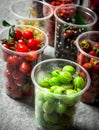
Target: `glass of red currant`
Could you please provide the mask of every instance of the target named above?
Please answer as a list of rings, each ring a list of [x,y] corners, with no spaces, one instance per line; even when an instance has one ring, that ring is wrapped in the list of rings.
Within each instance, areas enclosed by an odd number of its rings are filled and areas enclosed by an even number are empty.
[[[47,36],[48,34],[47,25],[48,25],[50,17],[53,15],[53,11],[52,7],[48,4],[42,1],[38,0],[23,0],[19,1],[15,1],[11,6],[11,11],[16,20],[16,24],[22,24],[35,26],[39,28],[45,32],[46,32]],[[50,39],[49,42],[50,44]]]
[[[12,25],[9,27],[7,27],[2,30],[0,34],[0,46],[2,51],[2,57],[4,65],[4,71],[5,85],[6,91],[9,96],[15,99],[19,99],[25,97],[33,95],[34,92],[33,89],[34,88],[31,80],[31,71],[32,69],[35,65],[36,64],[42,60],[43,52],[48,43],[48,39],[45,33],[39,29],[35,27],[28,25],[20,25],[12,26]]]
[[[75,62],[63,59],[57,59],[53,58],[55,59],[50,59],[42,61],[36,65],[33,69],[31,74],[31,78],[34,84],[35,88],[35,114],[38,125],[38,127],[39,127],[45,130],[66,130],[67,128],[70,130],[73,125],[73,123],[77,106],[83,93],[89,88],[90,84],[90,77],[88,73],[85,69]]]
[[[77,57],[77,63],[78,63],[87,70],[91,78],[91,84],[89,88],[84,94],[82,97],[82,101],[89,104],[99,104],[99,31],[88,31],[90,32],[81,33],[83,34],[79,35],[76,41],[76,44],[79,51]]]
[[[68,5],[61,5],[61,6],[56,8],[54,12],[55,18],[56,18],[56,22],[55,41],[55,57],[58,58],[62,58],[71,60],[75,61],[77,57],[77,49],[75,45],[75,39],[82,33],[91,30],[91,27],[95,24],[97,20],[97,16],[96,15],[93,11],[88,8],[78,5],[74,4],[70,4]]]
[[[54,47],[55,43],[55,19],[54,14],[50,19],[48,24],[47,27],[48,32],[48,36],[50,40],[49,45],[53,47]],[[49,4],[50,4],[53,9],[53,11],[57,8],[55,7],[61,6],[59,5],[70,4],[79,4],[79,0],[42,0],[45,2]]]

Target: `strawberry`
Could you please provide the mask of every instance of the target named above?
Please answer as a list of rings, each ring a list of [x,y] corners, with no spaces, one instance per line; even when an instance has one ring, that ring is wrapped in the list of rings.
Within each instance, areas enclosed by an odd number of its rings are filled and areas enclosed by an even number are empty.
[[[87,40],[86,39],[80,42],[80,46],[83,51],[88,52],[92,49],[91,43]]]

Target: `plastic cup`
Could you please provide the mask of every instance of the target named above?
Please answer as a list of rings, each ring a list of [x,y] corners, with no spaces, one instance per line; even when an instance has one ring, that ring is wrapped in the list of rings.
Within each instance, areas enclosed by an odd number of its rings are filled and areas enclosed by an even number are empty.
[[[44,130],[66,130],[66,128],[70,128],[73,124],[74,117],[78,104],[83,93],[89,88],[90,82],[90,78],[86,70],[83,68],[78,64],[68,60],[62,59],[50,59],[42,61],[36,65],[33,69],[31,74],[31,78],[35,87],[35,114],[38,125],[38,127],[42,128]],[[76,77],[82,73],[83,73],[83,78],[86,83],[85,84],[84,88],[80,91],[74,94],[57,94],[50,91],[50,85],[48,88],[42,87],[41,88],[40,81],[45,78],[50,77],[50,72],[54,71],[55,70],[60,70],[66,65],[70,65],[74,67],[76,71],[75,74]],[[59,87],[61,87],[60,85]]]
[[[99,56],[93,56],[94,52],[93,54],[94,51],[91,51],[92,49],[91,50],[87,52],[82,49],[81,47],[81,43],[83,43],[83,41],[87,41],[90,42],[90,43],[93,49],[96,43],[97,44],[99,45],[99,31],[90,31],[88,32],[82,33],[81,36],[80,34],[76,40],[76,43],[78,51],[77,62],[85,68],[88,72],[91,78],[91,84],[88,90],[84,93],[82,97],[82,101],[88,104],[99,104]],[[99,53],[98,51],[99,51],[99,49],[98,49],[97,53]],[[87,51],[87,48],[86,49]]]
[[[73,5],[68,4],[70,5],[61,5],[61,6],[56,8],[54,12],[54,14],[56,19],[56,23],[55,40],[55,57],[58,58],[62,58],[71,60],[75,61],[77,57],[77,49],[75,45],[75,41],[77,37],[78,36],[82,33],[88,31],[90,31],[92,27],[96,22],[97,21],[97,17],[95,13],[91,10],[85,7],[79,5],[71,4]]]
[[[53,47],[54,47],[55,43],[55,19],[54,14],[50,19],[47,27],[49,40],[50,40],[50,44],[49,45]],[[51,8],[52,6],[53,11],[59,6],[63,4],[79,4],[79,0],[59,0],[61,1],[57,0],[42,0],[45,2],[49,4],[50,4]]]
[[[45,33],[39,29],[35,27],[27,25],[17,25],[13,28],[16,30],[17,29],[23,32],[26,30],[28,30],[32,31],[34,35],[34,39],[38,39],[43,43],[39,49],[27,52],[21,52],[15,51],[15,46],[13,46],[15,43],[16,47],[18,45],[18,41],[17,41],[13,38],[10,37],[9,34],[10,27],[7,27],[3,29],[0,33],[0,44],[2,56],[2,61],[4,65],[4,86],[7,94],[11,97],[15,99],[19,99],[25,97],[32,96],[34,93],[34,88],[31,79],[31,71],[32,69],[35,65],[36,64],[42,60],[43,52],[48,43],[48,39]],[[7,39],[9,43],[8,45],[6,40],[5,42],[4,42],[5,39]],[[26,39],[23,40],[26,41]],[[20,40],[19,40],[20,42],[22,41]]]
[[[11,11],[13,15],[14,15],[16,20],[16,24],[20,24],[31,25],[41,29],[42,30],[48,35],[47,25],[48,25],[50,17],[53,15],[53,10],[50,5],[42,1],[36,0],[22,0],[20,1],[15,1],[11,6]],[[49,39],[49,43],[50,45],[50,41]]]

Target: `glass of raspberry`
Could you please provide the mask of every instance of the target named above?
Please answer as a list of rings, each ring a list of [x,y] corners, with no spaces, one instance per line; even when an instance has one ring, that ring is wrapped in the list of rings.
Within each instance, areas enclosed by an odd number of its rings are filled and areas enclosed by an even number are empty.
[[[28,25],[15,25],[17,26],[13,26],[7,27],[0,32],[0,44],[2,56],[3,65],[4,73],[4,79],[5,77],[4,86],[5,86],[7,95],[8,95],[14,99],[20,99],[26,97],[32,96],[34,93],[34,88],[31,79],[31,71],[32,69],[35,65],[36,64],[42,60],[43,52],[48,43],[48,39],[45,33],[39,29],[35,27]]]
[[[76,38],[82,33],[91,30],[92,26],[96,23],[97,19],[97,17],[95,13],[91,10],[90,9],[79,5],[73,4],[69,4],[67,5],[62,5],[56,8],[54,12],[55,18],[56,18],[56,22],[55,41],[55,57],[58,58],[62,58],[71,60],[75,61],[77,57],[77,49],[75,45],[75,42]]]
[[[82,97],[82,101],[88,104],[99,104],[99,31],[91,31],[83,33],[81,35],[80,34],[76,40],[76,45],[79,52],[78,51],[77,62],[78,63],[87,70],[91,78],[91,84],[88,90],[84,93]]]

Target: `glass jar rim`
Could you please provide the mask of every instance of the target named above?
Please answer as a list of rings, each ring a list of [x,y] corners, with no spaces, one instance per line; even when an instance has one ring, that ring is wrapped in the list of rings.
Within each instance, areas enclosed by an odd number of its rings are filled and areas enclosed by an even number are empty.
[[[90,27],[94,25],[97,21],[97,16],[95,12],[88,8],[80,5],[74,4],[64,4],[66,5],[61,5],[57,7],[56,8],[54,11],[54,15],[56,19],[59,19],[57,20],[64,24],[68,24],[69,26],[82,27]],[[69,8],[74,7],[79,7],[86,10],[85,12],[89,12],[92,13],[92,17],[94,17],[93,20],[93,22],[89,24],[81,25],[79,25],[67,22],[61,19],[57,16],[57,10],[58,10],[63,7]]]
[[[77,96],[82,95],[86,90],[87,92],[88,87],[89,88],[91,81],[90,77],[88,73],[82,66],[77,63],[76,62],[65,59],[63,59],[59,58],[61,59],[55,58],[52,59],[48,59],[40,62],[35,65],[31,73],[31,78],[35,86],[37,86],[37,88],[38,88],[43,91],[44,91],[44,88],[40,87],[36,81],[35,78],[35,72],[37,68],[41,65],[45,63],[56,61],[62,62],[62,61],[66,62],[71,63],[81,68],[81,70],[83,70],[86,74],[87,82],[85,87],[83,88],[85,89],[83,89],[79,92],[72,94],[66,95],[60,95],[49,92],[47,92],[53,95],[64,97],[65,96],[65,97],[72,96]]]
[[[30,18],[18,15],[17,13],[13,11],[13,6],[18,3],[22,2],[26,2],[30,1],[31,3],[31,0],[22,0],[20,1],[15,1],[15,2],[11,4],[10,9],[13,14],[17,17],[23,20],[37,21],[41,21],[49,19],[53,14],[53,10],[51,6],[48,4],[42,1],[34,0],[33,1],[34,3],[34,1],[43,5],[47,6],[50,10],[51,13],[49,15],[42,18]]]
[[[99,57],[93,56],[87,53],[80,48],[79,43],[80,38],[83,36],[91,34],[98,34],[99,36],[99,31],[87,31],[89,32],[85,32],[81,34],[77,37],[75,42],[78,49],[81,53],[88,57],[98,59],[99,61]]]
[[[27,27],[37,30],[43,34],[44,36],[46,41],[43,47],[42,47],[36,51],[34,51],[34,53],[40,54],[38,53],[40,53],[47,47],[48,43],[48,38],[46,34],[44,33],[46,32],[44,32],[40,29],[36,27],[29,25],[15,25],[15,29],[17,27]],[[0,47],[8,52],[16,54],[23,55],[31,54],[31,50],[30,52],[17,52],[9,49],[5,47],[1,44],[1,41],[0,42]],[[0,32],[0,36],[4,31],[9,30],[10,27],[7,27],[1,30],[3,31]],[[3,39],[0,39],[0,41],[1,40]],[[32,53],[33,53],[33,52],[32,52]]]

